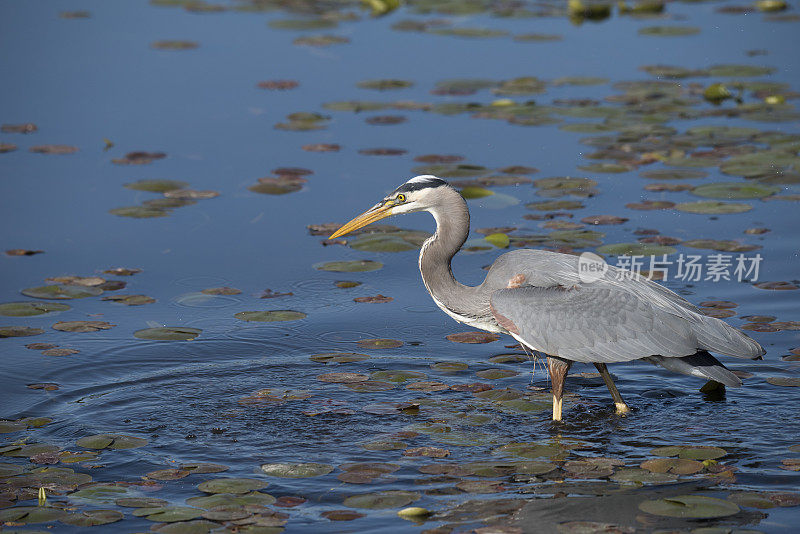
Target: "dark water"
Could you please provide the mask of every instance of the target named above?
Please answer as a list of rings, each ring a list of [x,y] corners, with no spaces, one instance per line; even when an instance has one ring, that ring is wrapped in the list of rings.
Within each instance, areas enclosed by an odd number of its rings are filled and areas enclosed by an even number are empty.
[[[538,168],[528,179],[564,176],[592,178],[596,192],[587,198],[557,197],[582,202],[583,208],[534,211],[523,205],[551,199],[529,183],[490,189],[498,194],[469,202],[474,228],[514,226],[516,235],[551,248],[581,252],[603,244],[635,242],[647,228],[684,242],[699,239],[733,240],[763,257],[758,281],[797,283],[798,115],[794,105],[799,86],[797,1],[778,14],[719,12],[743,3],[668,3],[662,15],[643,18],[615,13],[607,21],[570,21],[561,2],[411,4],[375,19],[357,3],[230,3],[217,13],[136,2],[0,2],[1,119],[2,124],[36,123],[34,134],[2,132],[0,140],[18,147],[0,155],[2,249],[44,250],[44,254],[2,258],[2,302],[34,301],[18,292],[58,275],[98,276],[127,282],[127,288],[102,294],[145,294],[157,302],[130,307],[93,297],[63,301],[71,310],[30,317],[3,317],[0,325],[43,328],[43,335],[2,339],[0,418],[47,417],[48,425],[3,434],[2,450],[21,439],[78,452],[77,440],[102,432],[146,438],[144,447],[103,451],[91,461],[55,465],[91,475],[93,483],[127,482],[124,497],[147,496],[182,505],[205,479],[245,477],[270,483],[264,493],[306,499],[260,527],[223,521],[169,527],[255,532],[292,531],[462,531],[498,524],[534,531],[554,530],[559,522],[602,519],[574,510],[574,499],[601,493],[563,463],[583,457],[615,457],[627,469],[660,455],[651,450],[668,445],[721,446],[726,455],[677,480],[711,485],[674,490],[733,501],[740,492],[760,492],[762,509],[742,504],[740,512],[717,520],[674,519],[640,512],[634,496],[606,521],[637,529],[741,528],[765,532],[794,532],[800,519],[797,506],[763,505],[770,492],[798,492],[798,475],[785,460],[800,456],[797,388],[766,382],[777,376],[797,385],[798,360],[781,359],[797,346],[797,291],[760,289],[745,281],[664,282],[694,302],[724,300],[736,305],[728,322],[741,327],[750,315],[772,316],[770,332],[749,331],[769,352],[762,362],[724,360],[734,370],[753,374],[725,395],[700,393],[702,382],[639,363],[611,367],[632,414],[616,417],[602,382],[593,377],[568,378],[565,422],[551,423],[546,373],[526,358],[499,364],[488,358],[518,352],[509,337],[487,344],[454,344],[444,336],[466,330],[435,308],[418,277],[415,249],[394,253],[356,250],[309,235],[306,225],[347,221],[416,172],[415,156],[453,153],[493,175],[512,164]],[[603,160],[628,166],[621,174],[581,170],[600,145],[588,139],[657,125],[676,129],[664,142],[617,139],[604,148],[626,151],[625,143],[650,142],[661,159],[715,149],[721,163],[702,166],[708,177],[677,180],[645,180],[638,172],[676,167],[645,158],[642,146]],[[753,207],[738,214],[695,214],[673,209],[641,211],[625,206],[646,199],[683,203],[709,199],[688,193],[643,190],[652,183],[740,182],[778,188],[758,197],[724,200]],[[551,120],[528,126],[474,116],[398,108],[354,113],[323,108],[324,103],[355,100],[439,104],[488,103],[507,98],[519,103],[534,99]],[[126,189],[123,184],[145,179],[180,180],[220,195],[148,220],[114,216],[108,210],[161,197],[156,193]],[[559,467],[536,478],[512,472],[442,476],[420,473],[420,465],[528,460],[495,450],[516,441],[556,444],[554,451],[533,458]],[[682,103],[667,103],[651,89],[643,100],[620,102],[621,82],[657,80],[639,67],[660,64],[702,70],[721,63],[774,68],[756,77],[709,75],[663,81]],[[48,504],[75,514],[97,509],[122,511],[124,519],[91,530],[135,532],[162,527],[109,500],[71,498],[76,486],[48,486]],[[547,83],[529,94],[432,94],[438,81],[459,78],[505,80],[532,75]],[[452,390],[420,392],[404,387],[420,379],[451,385],[479,382],[531,396],[527,409]],[[385,391],[360,392],[316,378],[330,372],[370,373],[401,370],[419,373]],[[543,224],[600,214],[626,217],[625,224],[583,227],[605,233],[593,243],[571,245]],[[719,150],[761,151],[779,144],[786,159],[765,175],[724,174],[718,166],[738,153]],[[300,191],[282,195],[260,195],[247,189],[280,166],[313,170]],[[496,38],[469,38],[393,30],[399,21],[445,19],[451,26],[508,31]],[[500,250],[482,242],[483,251],[459,253],[453,268],[460,281],[477,284]],[[223,463],[229,471],[147,483],[144,474],[190,462]],[[264,463],[324,463],[334,470],[315,478],[281,478],[261,472]],[[755,81],[785,85],[742,89],[740,105],[730,99],[714,107],[701,93],[712,84]],[[0,479],[1,506],[36,506],[23,473]],[[396,472],[358,484],[337,479],[350,462],[394,463]],[[685,145],[677,137],[700,125],[750,128],[743,136]],[[133,337],[134,331],[164,325],[202,329],[195,341],[148,341]],[[417,493],[381,510],[355,506],[346,497],[385,490]],[[308,314],[303,320],[271,323],[246,322],[233,317],[240,311],[290,309]],[[287,131],[273,127],[300,110],[330,116],[321,130]],[[314,269],[320,261],[379,260],[385,267],[373,272],[339,273]],[[263,388],[306,390],[309,398],[251,404],[239,400]],[[33,524],[2,514],[8,529],[78,532],[89,528],[60,522]],[[317,18],[321,12],[335,27],[300,31],[273,28],[275,20]],[[53,331],[56,321],[107,320],[113,329],[87,333]],[[380,92],[356,87],[358,81],[386,78],[414,81],[413,87]],[[670,37],[639,35],[639,29],[664,25],[699,28],[697,35]],[[325,365],[308,357],[329,351],[368,354],[364,361]],[[350,42],[323,47],[292,44],[298,37],[322,34],[346,37]],[[134,151],[163,152],[168,156],[140,166],[111,162]],[[377,415],[363,407],[382,402],[419,403],[419,410]],[[410,502],[434,513],[422,526],[396,516]],[[81,351],[67,356],[47,356],[24,345],[45,342]],[[449,450],[446,459],[403,456],[403,449],[427,446]],[[30,153],[28,148],[43,144],[71,145],[79,151],[65,155]],[[388,222],[404,228],[433,231],[429,215]],[[404,341],[400,348],[369,349],[356,342],[374,337]],[[163,40],[194,41],[196,50],[156,50],[150,44]],[[280,79],[300,82],[291,90],[260,90],[258,81]],[[561,85],[553,82],[565,76],[605,78],[597,85]],[[331,521],[321,513],[348,509],[365,515],[352,521]],[[522,42],[511,37],[531,33],[560,35],[556,42]],[[404,149],[398,156],[364,156],[358,150],[384,147]],[[474,374],[499,367],[519,374],[493,381]],[[735,254],[677,244],[674,259],[680,254]],[[401,125],[373,125],[364,119],[387,115],[404,116]],[[571,123],[606,124],[605,132],[567,131]],[[103,270],[120,266],[143,269],[132,277],[105,275]],[[240,295],[208,296],[200,290],[224,286],[239,288]],[[312,152],[301,147],[315,142],[342,145],[337,152]],[[590,99],[609,110],[590,115],[574,99]],[[464,362],[468,368],[450,373],[431,367],[438,362]],[[566,211],[574,216],[530,221],[524,215]],[[393,296],[391,304],[355,303],[354,297]],[[41,468],[18,454],[0,462],[33,469]],[[266,288],[292,295],[263,301],[257,296]],[[564,494],[545,515],[538,501]],[[468,501],[485,501],[479,513],[457,508]],[[363,282],[352,290],[334,287],[339,279]],[[403,442],[388,450],[374,450],[374,442]],[[52,392],[27,387],[41,382],[58,384]],[[720,465],[735,468],[731,476],[714,476]],[[89,18],[60,17],[60,13],[88,11]],[[616,489],[608,474],[589,477]],[[772,95],[786,100],[756,111]],[[580,486],[560,493],[552,481]],[[745,234],[749,228],[769,228],[766,234]],[[490,489],[471,482],[501,481]],[[781,502],[797,505],[796,493]]]

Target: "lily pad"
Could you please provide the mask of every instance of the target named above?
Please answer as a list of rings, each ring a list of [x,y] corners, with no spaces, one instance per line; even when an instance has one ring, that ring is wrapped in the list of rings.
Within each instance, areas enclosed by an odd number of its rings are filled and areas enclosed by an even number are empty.
[[[198,518],[202,516],[203,511],[199,509],[195,508],[180,506],[170,506],[139,508],[132,511],[132,515],[139,517],[143,517],[148,520],[156,522],[169,523],[189,520]]]
[[[734,199],[744,199],[763,198],[779,192],[781,188],[777,186],[771,186],[754,183],[724,182],[719,182],[697,186],[690,192],[694,195],[706,198],[723,199],[731,200]]]
[[[767,383],[778,386],[793,387],[800,387],[800,377],[769,377],[765,379]]]
[[[81,333],[90,332],[94,332],[102,330],[107,330],[117,325],[114,325],[104,321],[60,321],[55,323],[52,328],[59,331],[70,332],[77,332]]]
[[[713,201],[700,201],[696,202],[679,203],[674,207],[679,211],[700,214],[730,214],[747,212],[752,209],[752,205],[741,203],[737,203]]]
[[[641,35],[666,37],[679,36],[686,36],[699,34],[701,30],[697,27],[687,26],[664,25],[660,26],[651,26],[642,28],[637,32]]]
[[[610,244],[597,247],[596,251],[600,254],[605,254],[615,256],[621,255],[636,256],[658,256],[672,254],[678,251],[674,247],[648,243],[631,242],[629,243],[622,243]]]
[[[123,217],[138,218],[149,218],[166,217],[170,212],[160,208],[145,206],[130,206],[128,207],[122,207],[109,210],[110,214]]]
[[[397,348],[403,345],[403,342],[399,340],[378,338],[372,339],[363,339],[358,341],[357,343],[361,348],[376,349],[384,349]]]
[[[647,178],[660,180],[679,179],[697,179],[709,176],[707,171],[693,169],[659,169],[655,170],[648,170],[640,172],[640,176]]]
[[[22,289],[21,294],[34,298],[38,298],[56,300],[64,300],[90,297],[102,294],[103,290],[97,287],[88,287],[82,286],[54,284],[56,285],[49,285]]]
[[[666,473],[658,473],[649,471],[644,469],[634,468],[622,469],[615,472],[609,479],[622,484],[660,484],[673,482],[678,479],[677,475]]]
[[[39,335],[44,333],[44,329],[40,328],[19,326],[8,326],[4,327],[0,327],[0,338],[19,337],[25,337]]]
[[[206,493],[215,494],[225,493],[236,494],[244,494],[265,488],[270,484],[260,479],[244,478],[219,478],[206,481],[198,485],[198,489]]]
[[[65,311],[70,309],[70,306],[64,304],[44,302],[12,302],[0,304],[0,315],[7,316],[20,317],[42,315],[48,313]]]
[[[148,444],[146,439],[120,434],[98,434],[81,438],[76,442],[78,446],[90,449],[130,449],[142,447]]]
[[[362,361],[368,359],[370,355],[355,353],[322,353],[320,354],[316,354],[309,357],[312,361],[328,364],[333,363],[350,363]]]
[[[406,506],[421,498],[420,494],[415,492],[399,490],[388,490],[380,492],[356,495],[346,498],[343,503],[345,506],[353,508],[375,509],[376,510],[381,509],[398,508]]]
[[[649,460],[642,462],[641,467],[649,471],[657,473],[666,473],[680,475],[685,475],[697,473],[703,470],[704,466],[701,462],[693,460],[678,458],[662,458]]]
[[[204,509],[215,508],[221,506],[247,506],[251,505],[260,506],[269,506],[277,501],[272,495],[256,491],[243,494],[223,493],[188,498],[185,503],[191,506]]]
[[[268,475],[281,478],[308,478],[326,475],[332,472],[334,468],[331,465],[318,463],[270,463],[261,465],[261,470]]]
[[[314,268],[318,270],[337,272],[363,272],[379,270],[383,267],[382,263],[370,260],[356,260],[352,261],[338,261],[314,264]]]
[[[155,327],[139,330],[134,332],[134,336],[140,339],[167,341],[186,341],[195,339],[203,330],[186,327]]]
[[[269,311],[247,311],[236,313],[234,316],[238,319],[253,322],[270,322],[293,321],[302,319],[306,317],[306,314],[301,312],[289,310],[271,310]]]
[[[681,495],[662,499],[645,501],[639,504],[639,509],[650,514],[672,517],[698,519],[707,519],[725,517],[738,513],[740,509],[737,505],[729,501],[697,495]]]
[[[124,184],[124,187],[134,190],[143,191],[162,193],[173,190],[183,189],[189,186],[187,182],[172,180],[152,180],[146,179]]]
[[[113,523],[122,520],[124,516],[121,512],[114,510],[92,510],[70,514],[59,518],[59,521],[69,525],[81,527],[88,527]]]
[[[446,337],[449,341],[459,343],[475,344],[490,343],[499,339],[499,335],[493,333],[478,331],[473,331],[469,332],[464,332],[446,335]]]

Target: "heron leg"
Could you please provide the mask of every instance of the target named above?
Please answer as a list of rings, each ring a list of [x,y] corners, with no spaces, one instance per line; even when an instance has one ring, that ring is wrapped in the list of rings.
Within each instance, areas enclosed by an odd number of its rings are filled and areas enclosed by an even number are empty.
[[[562,408],[564,380],[571,365],[571,362],[555,358],[547,357],[548,369],[552,387],[553,401],[553,421],[561,421],[562,417]]]
[[[602,377],[614,400],[616,408],[616,413],[621,415],[629,412],[631,410],[623,400],[619,391],[615,385],[605,363],[594,363],[595,366]]]

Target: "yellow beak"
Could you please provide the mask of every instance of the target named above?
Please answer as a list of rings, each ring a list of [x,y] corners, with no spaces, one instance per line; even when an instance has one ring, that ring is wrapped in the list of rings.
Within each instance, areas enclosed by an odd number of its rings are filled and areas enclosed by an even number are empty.
[[[376,221],[383,219],[392,215],[393,202],[389,202],[375,206],[346,223],[328,238],[331,239],[341,236],[370,224]]]

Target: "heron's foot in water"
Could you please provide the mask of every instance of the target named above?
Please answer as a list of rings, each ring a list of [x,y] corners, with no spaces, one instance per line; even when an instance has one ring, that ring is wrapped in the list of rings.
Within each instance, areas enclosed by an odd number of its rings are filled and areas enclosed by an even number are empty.
[[[562,418],[562,412],[563,398],[557,398],[554,394],[553,399],[553,411],[552,420],[561,422]]]
[[[622,402],[615,402],[616,412],[617,415],[623,415],[623,416],[627,414],[631,411],[629,407],[626,403]]]

